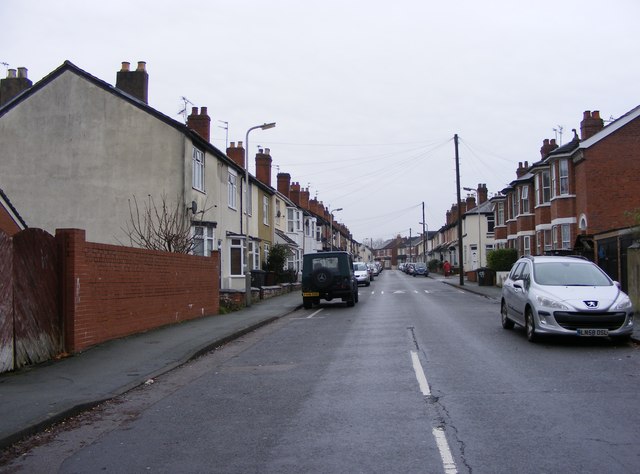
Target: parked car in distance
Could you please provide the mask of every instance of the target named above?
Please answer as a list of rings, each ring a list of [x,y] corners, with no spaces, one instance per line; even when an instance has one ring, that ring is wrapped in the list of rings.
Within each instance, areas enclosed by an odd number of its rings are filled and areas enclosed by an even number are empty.
[[[372,270],[373,276],[375,277],[379,275],[380,273],[380,267],[374,262],[373,262],[369,264]]]
[[[609,276],[595,264],[579,257],[559,256],[527,256],[519,259],[513,266],[507,278],[503,283],[501,301],[501,317],[503,329],[511,329],[517,324],[525,327],[528,340],[533,342],[541,335],[558,335],[592,337],[607,336],[623,340],[629,339],[633,331],[633,307],[629,298]]]
[[[332,252],[325,252],[307,253],[303,255],[302,286],[303,305],[305,309],[311,308],[313,304],[318,304],[321,299],[329,301],[335,298],[340,298],[347,303],[347,306],[354,306],[358,301],[358,284],[353,269],[353,261],[350,253],[342,251],[334,251]]]
[[[358,283],[359,284],[363,284],[366,286],[370,286],[371,279],[370,278],[370,270],[366,263],[362,262],[354,262],[353,266],[354,270],[354,274]]]
[[[418,275],[419,276],[425,276],[425,277],[429,276],[429,271],[426,264],[421,262],[417,262],[419,263],[414,264],[414,270],[412,274],[414,277]]]

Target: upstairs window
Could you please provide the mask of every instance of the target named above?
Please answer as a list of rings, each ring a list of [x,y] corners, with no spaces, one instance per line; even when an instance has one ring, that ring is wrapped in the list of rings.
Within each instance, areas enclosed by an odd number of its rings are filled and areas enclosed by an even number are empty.
[[[565,195],[569,194],[569,167],[567,159],[563,159],[559,161],[560,192],[560,195]]]
[[[502,201],[497,203],[496,208],[496,218],[497,220],[496,225],[501,226],[505,225],[504,212],[504,201],[503,203]]]
[[[529,195],[528,197],[529,186],[524,186],[520,189],[521,199],[520,203],[521,207],[521,210],[523,214],[528,214],[529,212]]]
[[[516,217],[520,214],[519,203],[518,194],[516,190],[515,190],[511,193],[512,209],[512,217]]]
[[[539,176],[541,181],[541,204],[549,203],[551,198],[551,187],[549,171],[544,170]]]
[[[237,209],[237,176],[234,172],[230,170],[228,177],[228,206],[233,209]]]
[[[267,196],[263,196],[263,224],[268,226],[269,224],[269,199]]]
[[[204,153],[196,148],[193,148],[192,159],[192,187],[197,190],[204,192],[205,191],[204,184],[204,170],[205,162]]]

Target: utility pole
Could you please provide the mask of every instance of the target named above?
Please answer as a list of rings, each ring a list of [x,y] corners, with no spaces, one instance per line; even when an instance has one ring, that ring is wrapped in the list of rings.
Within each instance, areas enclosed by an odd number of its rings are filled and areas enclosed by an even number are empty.
[[[457,208],[458,214],[457,218],[458,248],[459,272],[459,282],[462,287],[464,285],[463,264],[463,246],[462,223],[461,201],[460,180],[459,155],[458,146],[458,136],[456,133],[454,137],[455,152],[456,174]]]
[[[425,205],[423,200],[422,205],[422,216],[423,236],[423,258],[425,265],[427,262],[427,250],[426,246],[425,225],[426,222],[425,217]]]
[[[408,261],[411,262],[412,260],[412,230],[410,227],[409,247],[410,252],[409,253],[409,257]]]

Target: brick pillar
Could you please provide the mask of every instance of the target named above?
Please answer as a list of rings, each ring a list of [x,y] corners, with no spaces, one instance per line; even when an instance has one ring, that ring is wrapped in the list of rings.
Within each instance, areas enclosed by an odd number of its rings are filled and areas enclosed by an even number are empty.
[[[78,335],[84,328],[82,317],[79,310],[83,278],[86,273],[85,254],[86,235],[84,230],[76,229],[56,229],[56,237],[60,266],[61,304],[61,313],[63,328],[63,347],[65,352],[73,353],[88,345],[83,344]]]

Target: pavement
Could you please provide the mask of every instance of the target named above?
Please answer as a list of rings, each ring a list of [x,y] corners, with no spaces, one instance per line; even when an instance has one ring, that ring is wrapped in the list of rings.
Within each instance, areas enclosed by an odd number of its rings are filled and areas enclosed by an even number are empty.
[[[247,308],[227,314],[210,316],[103,343],[76,355],[0,375],[0,449],[4,449],[24,437],[38,432],[56,423],[124,393],[205,353],[289,314],[302,307],[302,299],[298,290],[258,302]],[[493,286],[481,286],[477,283],[465,281],[461,286],[458,277],[445,278],[437,273],[429,277],[481,296],[499,301],[501,288]],[[640,327],[634,335],[635,341],[640,342]]]

